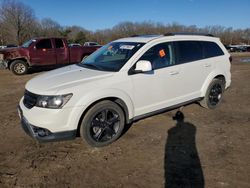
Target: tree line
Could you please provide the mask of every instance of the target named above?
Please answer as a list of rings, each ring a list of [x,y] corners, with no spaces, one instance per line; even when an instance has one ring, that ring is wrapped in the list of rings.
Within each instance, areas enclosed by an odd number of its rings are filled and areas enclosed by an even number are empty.
[[[95,41],[101,44],[104,44],[116,39],[133,35],[154,34],[162,34],[176,32],[208,33],[212,34],[220,38],[224,44],[250,44],[250,28],[242,29],[235,29],[231,27],[226,27],[218,25],[213,26],[199,27],[195,25],[186,26],[178,23],[163,24],[149,21],[141,22],[122,22],[109,29],[106,29],[91,31],[79,26],[62,26],[54,20],[50,18],[46,18],[39,20],[36,17],[33,9],[21,2],[14,0],[4,0],[0,6],[0,45],[9,44],[15,44],[19,45],[29,39],[36,37],[66,37],[70,43],[80,43],[82,44],[86,41]]]

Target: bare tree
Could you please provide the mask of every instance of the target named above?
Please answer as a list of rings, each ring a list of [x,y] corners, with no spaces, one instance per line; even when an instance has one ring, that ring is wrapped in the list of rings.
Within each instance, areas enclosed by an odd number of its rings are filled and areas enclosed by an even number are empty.
[[[210,33],[220,38],[224,44],[250,44],[250,28],[242,29],[234,29],[231,27],[227,28],[219,25],[202,27],[202,28],[192,25],[188,26],[180,24],[176,22],[165,24],[150,21],[138,22],[130,22],[128,21],[119,23],[112,28],[109,29],[97,30],[93,32],[85,29],[79,26],[69,26],[63,27],[51,18],[45,18],[40,21],[35,18],[34,11],[28,6],[17,0],[3,0],[0,6],[0,44],[12,43],[19,44],[26,40],[36,36],[55,37],[66,37],[71,42],[78,42],[82,43],[85,41],[96,41],[102,44],[104,44],[116,39],[133,35],[154,34],[163,34],[171,32],[185,32]]]
[[[0,45],[3,45],[5,42],[5,38],[3,32],[3,31],[4,30],[0,29]],[[0,28],[2,28],[3,28],[3,24],[0,20]]]
[[[40,30],[40,35],[46,37],[57,37],[61,36],[62,26],[61,28],[60,24],[50,18],[46,18],[42,19],[40,23],[40,27],[41,31]]]
[[[13,0],[4,0],[0,8],[0,19],[2,23],[2,28],[6,35],[7,36],[12,37],[12,39],[13,40],[9,39],[10,40],[18,44],[20,44],[25,40],[30,37],[31,33],[32,34],[35,27],[33,27],[37,24],[36,19],[34,15],[34,11],[28,6],[20,2]]]
[[[250,45],[250,28],[243,30],[242,35],[242,37],[246,44]]]
[[[67,27],[63,30],[65,31],[71,31],[69,32],[68,32],[67,37],[68,41],[71,42],[81,43],[81,44],[90,39],[89,38],[91,32],[79,26],[69,26],[71,27]]]

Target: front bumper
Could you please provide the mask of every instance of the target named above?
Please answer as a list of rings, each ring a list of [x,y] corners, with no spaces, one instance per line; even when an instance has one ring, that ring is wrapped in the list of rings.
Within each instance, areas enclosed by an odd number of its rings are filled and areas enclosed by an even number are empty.
[[[37,140],[40,142],[47,142],[54,141],[69,140],[74,139],[76,136],[77,130],[66,131],[53,133],[47,129],[38,127],[31,124],[28,121],[23,115],[23,114],[21,109],[19,105],[18,108],[17,108],[19,116],[21,120],[21,124],[23,129],[28,135]]]

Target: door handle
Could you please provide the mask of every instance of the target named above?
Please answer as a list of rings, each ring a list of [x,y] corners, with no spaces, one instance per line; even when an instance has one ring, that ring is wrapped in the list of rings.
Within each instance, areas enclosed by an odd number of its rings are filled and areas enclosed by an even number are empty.
[[[172,71],[171,70],[170,75],[176,75],[180,73],[177,71]]]
[[[203,66],[207,67],[211,67],[211,64],[207,63]]]

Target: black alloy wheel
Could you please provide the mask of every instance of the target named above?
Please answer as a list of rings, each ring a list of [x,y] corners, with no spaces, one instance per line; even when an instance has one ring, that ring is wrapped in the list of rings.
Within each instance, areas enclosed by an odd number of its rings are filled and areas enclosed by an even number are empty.
[[[91,121],[91,128],[90,133],[92,138],[97,142],[106,142],[112,139],[117,133],[119,129],[120,123],[120,118],[118,113],[112,109],[105,109],[103,110],[99,112],[97,112],[96,116],[95,114]]]
[[[211,89],[209,95],[209,102],[211,106],[215,106],[219,103],[222,96],[222,92],[223,90],[221,84],[217,83],[218,84],[214,84]]]
[[[86,140],[89,145],[96,147],[101,147],[109,144],[113,142],[120,137],[121,134],[124,128],[125,120],[124,114],[123,111],[119,105],[111,101],[106,100],[98,103],[88,110],[84,117],[81,125],[80,132],[81,136]]]
[[[203,99],[203,100],[200,101],[200,105],[204,107],[209,109],[213,109],[215,108],[221,103],[225,87],[225,82],[221,79],[215,79],[217,78],[213,79],[208,87],[205,95]]]

